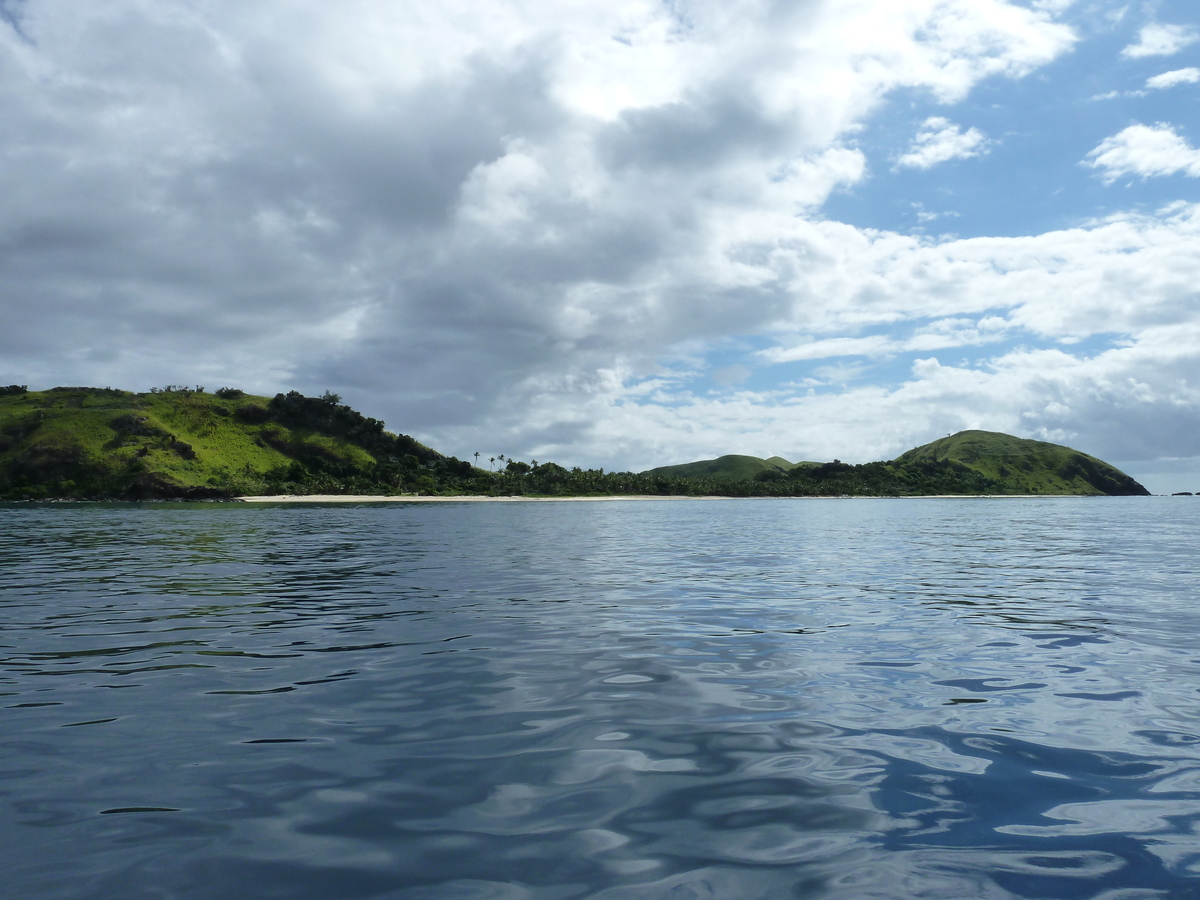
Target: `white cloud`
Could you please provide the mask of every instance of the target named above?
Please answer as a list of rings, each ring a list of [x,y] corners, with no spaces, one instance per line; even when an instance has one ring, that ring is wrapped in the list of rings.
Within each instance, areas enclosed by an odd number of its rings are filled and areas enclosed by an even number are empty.
[[[987,141],[982,132],[975,128],[971,128],[964,132],[960,127],[941,117],[929,117],[922,125],[914,139],[909,151],[897,159],[896,166],[927,169],[937,164],[951,160],[975,157],[985,153]]]
[[[912,206],[920,223],[931,222],[941,218],[961,218],[960,212],[950,210],[942,211],[934,211],[925,209],[923,203],[919,202],[913,202]]]
[[[1021,77],[1068,51],[1076,35],[1051,14],[1066,4],[967,0],[846,0],[804,3],[506,2],[228,2],[27,0],[20,37],[0,22],[0,279],[0,383],[231,384],[262,391],[334,389],[367,412],[461,457],[479,449],[582,464],[636,467],[732,451],[814,457],[882,457],[954,428],[979,425],[1028,434],[1076,434],[1090,452],[1185,453],[1193,435],[1175,422],[1195,421],[1199,217],[1192,207],[1107,220],[1043,236],[940,241],[830,222],[815,210],[834,191],[866,176],[855,133],[897,91],[957,101],[983,79]],[[793,366],[795,387],[698,397],[708,349],[731,335],[751,336],[765,354],[712,373],[730,383],[770,362]],[[911,152],[927,163],[984,152],[983,135],[936,118]],[[863,383],[879,360],[917,354],[926,362],[891,386]],[[1128,341],[1116,350],[1037,349],[1042,344],[1097,336]],[[977,366],[949,365],[967,347],[1002,347]]]
[[[1200,68],[1190,67],[1163,73],[1148,79],[1146,83],[1146,88],[1157,89],[1167,89],[1182,84],[1192,84],[1200,82]]]
[[[732,253],[864,176],[865,157],[845,142],[896,88],[922,88],[945,100],[960,98],[984,77],[1020,77],[1069,49],[1076,35],[1050,14],[1001,0],[855,0],[780,8],[748,0],[675,6],[638,0],[599,5],[576,2],[262,2],[117,0],[84,8],[68,0],[28,0],[21,7],[21,35],[0,21],[0,192],[0,274],[5,284],[0,360],[13,379],[131,384],[195,381],[189,368],[202,365],[250,388],[355,386],[398,427],[437,429],[448,413],[474,416],[512,386],[562,377],[582,385],[622,354],[644,361],[731,329],[759,330],[783,309],[770,260]],[[758,298],[732,305],[738,291]]]
[[[964,318],[942,318],[915,328],[909,337],[897,337],[891,334],[856,338],[842,337],[810,340],[788,347],[776,347],[758,351],[757,355],[769,363],[780,363],[841,357],[861,356],[876,359],[893,356],[897,354],[965,346],[976,346],[1002,340],[1007,323],[996,317],[985,317],[979,322]]]
[[[740,364],[735,364],[730,366],[724,367],[713,372],[711,378],[717,383],[724,386],[740,384],[748,380],[753,372],[747,367]]]
[[[1154,23],[1141,28],[1138,42],[1127,46],[1120,52],[1123,58],[1136,58],[1172,55],[1196,41],[1200,36],[1193,27],[1187,26]]]
[[[1064,12],[1076,2],[1076,0],[1034,0],[1032,5],[1036,8],[1057,14]]]
[[[543,384],[536,398],[499,411],[487,429],[500,436],[535,409],[534,421],[549,421],[571,408],[561,431],[547,430],[535,448],[537,458],[577,458],[601,446],[604,454],[584,458],[597,463],[616,457],[632,468],[734,452],[806,458],[885,458],[920,442],[961,428],[980,427],[1060,441],[1112,460],[1151,459],[1159,455],[1196,456],[1200,433],[1200,316],[1195,287],[1200,281],[1200,206],[1175,205],[1152,216],[1119,216],[1076,229],[1019,238],[982,238],[936,242],[887,233],[865,233],[837,223],[793,223],[790,233],[769,239],[776,252],[761,251],[794,303],[772,347],[756,355],[760,362],[791,365],[842,359],[810,370],[827,385],[801,377],[773,392],[720,398],[692,395],[687,380],[656,380],[652,395],[624,362],[581,391],[579,384]],[[924,357],[911,379],[891,386],[870,383],[874,363],[902,354]],[[999,352],[975,365],[953,365],[938,351],[998,344]],[[1100,349],[1085,350],[1076,339],[1107,335]],[[846,338],[845,331],[883,328],[888,333]],[[731,246],[725,252],[744,257],[750,250]],[[1012,350],[1013,338],[1033,348]],[[797,331],[812,337],[797,343]]]
[[[819,389],[800,387],[788,397],[742,394],[728,399],[676,393],[642,403],[612,402],[613,398],[595,397],[576,413],[587,422],[588,436],[637,468],[737,452],[766,457],[777,454],[793,460],[840,458],[855,462],[892,458],[910,447],[965,428],[984,428],[1064,443],[1111,460],[1151,460],[1159,456],[1196,457],[1195,417],[1200,413],[1200,330],[1196,323],[1148,330],[1136,345],[1079,357],[1056,349],[1010,351],[977,366],[952,365],[930,356],[915,360],[910,377],[890,387],[860,382],[866,368],[853,365],[819,367],[819,375],[836,384]],[[548,444],[537,450],[537,458],[560,456],[565,447]]]
[[[1108,183],[1128,174],[1144,177],[1163,176],[1179,173],[1200,178],[1200,150],[1195,149],[1168,124],[1159,122],[1156,126],[1134,125],[1105,140],[1087,155],[1085,164],[1102,171],[1102,178]]]
[[[862,338],[841,337],[810,341],[790,347],[777,347],[759,351],[759,355],[768,362],[779,363],[836,357],[857,356],[879,357],[895,353],[900,348],[900,344],[888,336],[878,335]]]

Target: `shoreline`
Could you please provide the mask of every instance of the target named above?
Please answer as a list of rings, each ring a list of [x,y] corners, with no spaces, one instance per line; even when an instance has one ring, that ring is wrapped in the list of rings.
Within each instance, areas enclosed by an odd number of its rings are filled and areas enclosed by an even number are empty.
[[[255,503],[300,503],[309,502],[333,504],[338,503],[397,503],[460,502],[476,503],[485,502],[546,502],[664,500],[709,500],[748,499],[716,495],[706,496],[634,495],[569,496],[553,497],[459,495],[445,496],[415,495],[266,495],[262,496],[241,496],[232,499],[238,502]]]
[[[243,496],[232,498],[235,502],[254,503],[308,503],[331,504],[376,503],[442,503],[452,502],[478,503],[493,502],[512,503],[634,501],[764,500],[786,501],[791,500],[853,500],[960,499],[983,500],[1079,498],[1103,497],[1108,495],[1051,494],[910,495],[901,497],[880,495],[798,496],[762,496],[740,497],[720,495],[616,495],[545,497],[460,495],[454,496],[401,495],[273,495]]]

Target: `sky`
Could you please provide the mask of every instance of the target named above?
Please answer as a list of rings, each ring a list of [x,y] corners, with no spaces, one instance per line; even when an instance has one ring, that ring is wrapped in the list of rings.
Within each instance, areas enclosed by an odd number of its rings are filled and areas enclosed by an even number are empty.
[[[856,462],[884,459],[961,429],[979,428],[1067,444],[1118,465],[1156,492],[1200,491],[1200,17],[1194,0],[702,0],[607,2],[516,0],[255,0],[0,0],[0,384],[113,386],[137,391],[170,384],[340,394],[348,404],[450,455],[508,456],[629,471],[731,453]]]

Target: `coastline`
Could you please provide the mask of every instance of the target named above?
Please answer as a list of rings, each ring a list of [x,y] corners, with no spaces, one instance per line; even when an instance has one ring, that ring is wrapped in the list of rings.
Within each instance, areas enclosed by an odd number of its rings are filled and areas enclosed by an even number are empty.
[[[1107,495],[1056,494],[987,494],[971,495],[951,494],[939,495],[883,496],[842,495],[838,496],[763,496],[739,497],[720,495],[618,495],[549,497],[464,495],[450,496],[404,495],[275,495],[243,496],[231,498],[237,502],[254,503],[308,503],[331,504],[394,503],[438,503],[455,502],[478,503],[492,502],[513,503],[625,501],[714,500],[773,500],[778,501],[799,500],[930,499],[974,499],[993,500],[1016,499],[1079,498]]]
[[[410,495],[267,495],[263,496],[242,496],[231,499],[241,502],[254,503],[395,503],[462,502],[474,503],[489,502],[556,502],[593,501],[628,501],[641,500],[656,501],[681,499],[688,500],[716,500],[745,499],[718,495],[706,496],[635,495],[570,496],[554,497],[456,495],[450,496]]]

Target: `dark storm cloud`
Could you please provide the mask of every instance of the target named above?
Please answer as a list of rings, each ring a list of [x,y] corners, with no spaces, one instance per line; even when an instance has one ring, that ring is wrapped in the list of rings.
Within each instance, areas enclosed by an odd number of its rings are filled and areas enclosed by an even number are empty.
[[[12,366],[24,346],[42,355],[53,345],[114,343],[119,355],[131,334],[150,340],[173,336],[202,352],[220,341],[254,342],[267,333],[281,338],[361,300],[387,304],[399,319],[451,334],[473,302],[471,285],[423,283],[421,274],[444,242],[439,232],[453,214],[461,182],[474,167],[501,156],[507,134],[538,135],[559,114],[545,98],[545,80],[535,58],[501,69],[486,61],[472,61],[463,72],[372,98],[370,111],[352,109],[289,58],[259,60],[236,80],[206,46],[190,54],[177,47],[183,59],[142,82],[133,77],[46,86],[8,81],[9,120],[25,119],[2,143],[7,214],[1,212],[0,269],[12,326],[0,340]],[[162,28],[123,36],[127,45],[162,36]],[[454,390],[454,381],[443,372],[429,382]],[[184,116],[170,106],[181,97],[190,108]],[[167,28],[176,45],[194,43]],[[396,355],[384,353],[380,361],[387,367]]]
[[[676,178],[686,172],[710,173],[727,160],[744,156],[772,160],[804,148],[803,133],[794,122],[771,120],[746,96],[742,85],[730,84],[717,88],[726,92],[714,96],[689,98],[689,102],[677,102],[654,108],[625,111],[617,122],[599,137],[599,149],[609,166],[618,172],[627,168],[665,169]]]
[[[545,72],[536,58],[513,59],[513,67],[502,68],[493,62],[473,59],[462,74],[426,81],[414,89],[373,97],[369,110],[347,109],[344,100],[301,69],[289,68],[282,60],[270,71],[254,71],[251,78],[260,85],[279,85],[284,89],[269,96],[264,121],[254,125],[253,144],[244,148],[234,162],[229,181],[258,194],[258,202],[277,203],[286,198],[307,203],[336,219],[340,227],[356,233],[375,227],[424,230],[447,226],[464,179],[478,165],[503,156],[506,137],[515,134],[536,136],[554,127],[561,114],[547,101]]]

